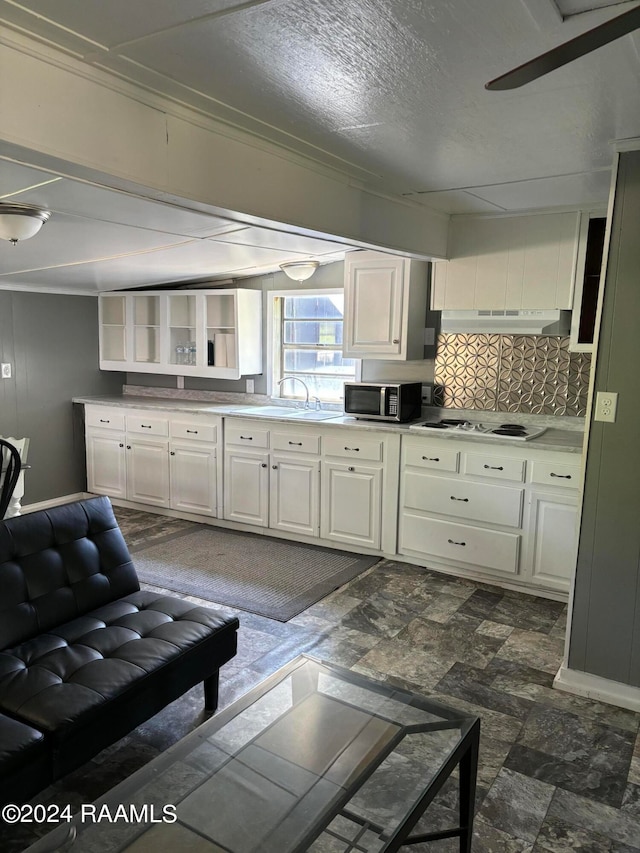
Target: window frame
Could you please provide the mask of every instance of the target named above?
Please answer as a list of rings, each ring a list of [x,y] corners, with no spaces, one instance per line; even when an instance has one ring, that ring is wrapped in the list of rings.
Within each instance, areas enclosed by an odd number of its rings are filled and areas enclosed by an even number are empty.
[[[267,393],[275,401],[283,401],[291,402],[303,398],[281,397],[278,393],[277,381],[281,378],[280,370],[282,355],[282,317],[276,301],[288,297],[307,297],[317,295],[325,296],[336,295],[344,295],[344,288],[340,287],[328,288],[314,288],[308,287],[304,289],[290,289],[270,291],[267,309],[267,362],[268,366],[267,377]],[[361,359],[353,359],[355,363],[355,381],[359,381],[361,376]],[[333,401],[323,400],[322,403],[327,406],[334,405],[341,405],[343,401]]]

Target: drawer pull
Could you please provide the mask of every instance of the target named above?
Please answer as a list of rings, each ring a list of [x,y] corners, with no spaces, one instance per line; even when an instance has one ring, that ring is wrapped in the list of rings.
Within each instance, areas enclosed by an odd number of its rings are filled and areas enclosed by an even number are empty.
[[[108,419],[100,419],[99,423],[104,423],[109,424],[110,422],[110,420]]]
[[[351,447],[345,446],[344,449],[346,451],[360,452],[360,448],[358,447]]]
[[[505,467],[501,466],[492,466],[485,464],[483,465],[484,469],[490,470],[494,470],[503,471]]]
[[[147,428],[151,429],[153,427],[150,425],[140,424],[140,427],[143,428]]]
[[[398,344],[400,343],[399,339],[393,339],[392,343],[394,344]]]
[[[549,476],[555,478],[572,479],[572,475],[562,475],[551,472]]]
[[[351,472],[355,471],[355,468],[351,466],[348,466],[348,471]]]
[[[450,496],[451,501],[469,502],[469,498],[459,498],[454,496]]]
[[[198,434],[198,430],[196,430],[186,429],[186,433],[193,434]]]
[[[448,543],[451,544],[459,546],[466,546],[466,542],[451,540],[453,539],[447,539]]]
[[[173,456],[175,456],[175,452],[174,451],[170,451],[170,455]]]
[[[303,444],[303,442],[298,442],[288,441],[288,444],[292,446],[302,446]]]
[[[437,457],[432,457],[422,456],[422,460],[427,461],[432,461],[439,462],[441,458]]]
[[[261,463],[261,467],[264,468],[268,468],[267,463]]]
[[[277,470],[278,466],[275,464],[273,464],[272,467],[273,470]]]
[[[131,450],[131,445],[127,445],[126,448],[127,450]]]
[[[253,440],[253,437],[251,436],[245,436],[241,435],[239,436],[241,440]]]
[[[124,447],[124,444],[123,443],[119,443],[119,447],[122,448]]]

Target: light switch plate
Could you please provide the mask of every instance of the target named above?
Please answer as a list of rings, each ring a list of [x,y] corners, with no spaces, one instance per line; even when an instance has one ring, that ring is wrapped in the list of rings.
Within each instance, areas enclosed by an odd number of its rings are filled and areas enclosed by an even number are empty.
[[[250,393],[250,394],[254,393],[255,389],[255,381],[252,379],[247,379],[246,382],[246,393]]]
[[[602,391],[596,393],[594,420],[603,422],[614,423],[616,419],[616,415],[618,399],[618,394],[614,392]]]
[[[10,363],[1,363],[1,379],[7,379],[11,378],[12,374],[12,368]]]

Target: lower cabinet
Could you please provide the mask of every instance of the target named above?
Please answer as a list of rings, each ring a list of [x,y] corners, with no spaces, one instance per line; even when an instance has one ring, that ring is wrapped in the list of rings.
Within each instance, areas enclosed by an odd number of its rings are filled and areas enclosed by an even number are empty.
[[[285,428],[265,429],[264,424],[234,419],[227,427],[225,439],[224,482],[224,517],[228,520],[313,537],[319,536],[319,501],[320,497],[319,460],[320,437],[313,433],[299,433]]]
[[[188,512],[216,517],[220,475],[217,464],[217,439],[220,429],[220,418],[171,412],[116,409],[112,410],[98,406],[86,406],[86,427],[87,479],[88,491],[152,506],[168,507]]]
[[[381,516],[382,466],[372,467],[360,464],[354,465],[329,461],[323,462],[322,473],[322,514],[321,537],[328,540],[379,549],[381,544]]]
[[[577,498],[575,494],[562,494],[532,490],[529,499],[529,545],[526,557],[526,570],[531,580],[542,585],[560,590],[567,590],[572,578],[577,556]]]

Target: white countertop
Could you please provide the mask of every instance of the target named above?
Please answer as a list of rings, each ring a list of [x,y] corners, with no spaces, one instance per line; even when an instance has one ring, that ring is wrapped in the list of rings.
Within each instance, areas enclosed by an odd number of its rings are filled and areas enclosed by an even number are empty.
[[[253,418],[278,423],[305,424],[307,428],[318,427],[352,429],[363,431],[393,432],[431,440],[458,441],[475,444],[482,443],[482,439],[452,431],[435,430],[425,434],[415,431],[409,432],[409,424],[403,424],[364,420],[340,414],[325,420],[306,421],[285,416],[281,418],[260,416],[258,405],[255,414],[247,412],[248,403],[219,403],[144,396],[122,395],[78,397],[72,399],[73,403],[151,410],[212,414],[228,417]],[[581,454],[583,446],[583,430],[572,423],[571,428],[565,429],[550,425],[561,418],[526,416],[515,416],[510,414],[473,411],[475,412],[457,412],[452,416],[469,417],[474,420],[485,420],[491,422],[517,421],[527,423],[538,422],[547,427],[543,435],[529,441],[514,441],[507,438],[492,438],[484,443],[493,446],[525,447],[530,449],[556,451]],[[445,413],[439,410],[436,418]],[[420,422],[424,417],[412,422]]]

